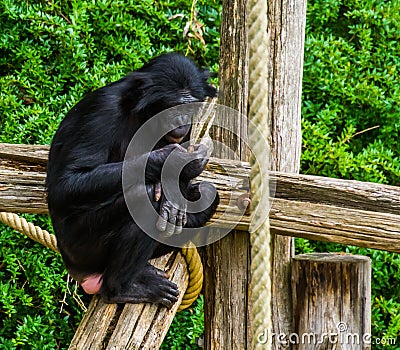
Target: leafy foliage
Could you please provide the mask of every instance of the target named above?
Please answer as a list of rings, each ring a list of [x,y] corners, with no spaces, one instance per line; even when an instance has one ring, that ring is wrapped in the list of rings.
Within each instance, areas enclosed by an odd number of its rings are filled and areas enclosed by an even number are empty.
[[[67,274],[58,255],[25,237],[4,226],[0,232],[0,239],[2,243],[2,248],[0,252],[0,316],[0,349],[53,349],[58,348],[60,343],[64,343],[65,339],[71,339],[72,330],[80,318],[80,314],[71,295],[67,290]],[[48,217],[25,215],[27,219],[44,228],[52,230]],[[61,307],[63,301],[62,313],[60,313]]]
[[[308,0],[308,6],[305,51],[305,62],[303,86],[303,138],[302,173],[400,185],[400,146],[399,142],[400,126],[400,82],[398,78],[400,69],[400,1],[368,0],[364,1]],[[350,253],[370,256],[373,262],[372,305],[372,326],[373,336],[379,338],[395,338],[399,343],[400,327],[400,260],[397,254],[345,246],[296,239],[297,252],[328,251],[345,251]],[[383,349],[386,345],[376,344],[373,349]]]
[[[302,157],[302,170],[307,173],[385,183],[396,185],[400,185],[400,145],[398,141],[400,130],[400,83],[398,79],[400,68],[400,26],[399,17],[400,3],[374,0],[363,1],[309,0],[307,23],[307,27],[303,89],[303,131],[304,147]]]
[[[153,56],[171,50],[190,53],[199,63],[217,70],[221,5],[218,0],[197,0],[197,13],[191,9],[191,0],[140,1],[128,0],[26,1],[0,0],[0,142],[48,144],[65,113],[87,92],[120,78]],[[379,0],[309,0],[308,4],[303,96],[303,139],[302,172],[312,174],[400,185],[400,146],[398,142],[400,125],[400,82],[398,78],[400,67],[400,2]],[[0,349],[45,349],[66,348],[81,317],[81,311],[72,293],[67,290],[66,274],[59,256],[3,226],[0,231]],[[398,337],[400,332],[400,259],[396,254],[297,239],[297,252],[327,251],[344,251],[371,256],[373,260],[373,333],[376,337]],[[195,349],[197,340],[203,329],[202,299],[192,309],[178,315],[163,345],[164,349]],[[47,217],[28,215],[29,219],[51,231],[51,226]],[[375,345],[374,349],[383,349],[384,345]]]
[[[204,330],[204,314],[203,310],[204,302],[203,296],[200,296],[191,308],[185,310],[177,314],[163,343],[161,349],[170,350],[191,350],[200,349],[199,344],[201,343]]]
[[[86,93],[122,77],[130,71],[139,67],[150,58],[163,52],[172,51],[184,52],[188,49],[187,40],[183,38],[183,31],[190,18],[190,1],[177,0],[168,2],[123,0],[79,1],[68,2],[60,1],[50,2],[0,0],[0,18],[2,29],[0,36],[0,83],[2,87],[0,94],[0,109],[3,120],[0,141],[20,143],[49,143],[60,121],[68,110]],[[203,25],[201,35],[206,45],[191,39],[190,53],[201,64],[216,68],[218,52],[216,48],[218,44],[219,6],[212,1],[201,1],[198,6],[199,14],[195,17],[199,25]]]
[[[191,12],[191,1],[185,0],[156,1],[150,0],[139,1],[129,0],[27,1],[0,0],[0,142],[49,144],[58,125],[68,110],[86,93],[122,77],[130,71],[139,67],[150,58],[163,52],[172,51],[188,52],[200,65],[209,66],[215,71],[217,67],[219,37],[220,5],[212,0],[199,0],[196,6],[197,12]],[[1,248],[0,259],[0,349],[55,349],[67,347],[82,316],[82,312],[66,284],[66,273],[59,256],[2,225],[0,231]],[[195,322],[189,335],[177,322],[174,327],[175,341],[170,336],[171,344],[191,344],[204,327],[193,319],[186,320],[182,327]],[[51,230],[48,218],[38,217],[30,215],[30,219]],[[201,304],[192,311],[196,314],[201,313]],[[60,303],[66,294],[63,308]]]

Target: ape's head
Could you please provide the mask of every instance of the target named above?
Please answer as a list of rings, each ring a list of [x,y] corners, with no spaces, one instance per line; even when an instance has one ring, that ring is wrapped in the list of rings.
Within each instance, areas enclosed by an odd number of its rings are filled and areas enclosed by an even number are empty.
[[[208,83],[210,74],[208,69],[199,68],[195,63],[188,58],[180,54],[174,53],[162,55],[153,59],[137,71],[132,74],[139,82],[140,96],[135,107],[135,111],[146,119],[151,117],[166,109],[179,105],[197,102],[202,102],[208,97],[215,97],[217,93],[217,89]],[[168,142],[175,142],[179,144],[188,133],[191,127],[187,122],[187,116],[183,115],[175,115],[171,122],[174,125],[180,125],[168,133],[165,137]]]

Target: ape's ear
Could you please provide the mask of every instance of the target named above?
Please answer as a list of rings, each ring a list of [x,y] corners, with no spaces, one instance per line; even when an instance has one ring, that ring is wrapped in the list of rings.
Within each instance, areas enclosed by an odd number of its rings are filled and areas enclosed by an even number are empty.
[[[204,79],[207,80],[210,78],[213,78],[217,77],[217,73],[216,72],[212,72],[207,68],[202,68],[201,71],[201,73]]]
[[[133,89],[144,89],[147,87],[151,86],[153,83],[152,77],[150,73],[146,72],[131,72],[128,76],[129,81]]]
[[[126,81],[128,85],[125,93],[122,100],[122,105],[125,109],[129,110],[134,109],[137,111],[139,111],[145,107],[147,103],[146,99],[143,99],[144,91],[153,85],[153,81],[151,75],[147,72],[132,72],[126,77]]]
[[[207,82],[209,78],[213,78],[217,76],[217,73],[213,72],[209,72],[211,71],[207,68],[203,68],[201,71],[202,76],[206,83],[205,85],[205,89],[206,95],[210,97],[214,97],[216,96],[218,91],[217,90],[214,86],[211,85]]]

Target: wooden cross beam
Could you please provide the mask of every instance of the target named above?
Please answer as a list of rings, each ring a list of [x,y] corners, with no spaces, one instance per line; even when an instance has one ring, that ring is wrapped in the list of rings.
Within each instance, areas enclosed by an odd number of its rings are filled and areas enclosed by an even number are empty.
[[[279,234],[400,252],[400,188],[372,183],[275,172],[271,174],[271,180],[277,186],[270,213],[270,223],[272,232]],[[70,349],[84,348],[90,343],[92,349],[106,348],[111,349],[115,347],[135,349],[152,346],[156,348],[161,343],[174,316],[178,303],[171,311],[156,305],[147,304],[133,305],[128,304],[121,306],[104,304],[99,298],[94,297],[85,316],[74,337]],[[48,153],[48,146],[39,146],[0,144],[0,211],[36,213],[47,213],[45,190],[45,171]],[[215,183],[221,197],[221,202],[215,217],[225,212],[226,220],[218,223],[222,226],[238,221],[239,209],[234,205],[229,206],[230,195],[237,198],[244,193],[243,186],[249,174],[249,164],[245,162],[212,158],[201,179]],[[179,253],[157,263],[167,270],[183,292],[187,285],[187,275],[183,258]],[[237,227],[246,232],[249,226],[249,215],[241,217]]]
[[[270,180],[276,184],[275,198],[271,198],[272,204],[270,215],[271,230],[276,234],[358,246],[396,252],[400,252],[400,188],[381,184],[304,175],[297,175],[273,172]],[[44,146],[0,144],[0,211],[10,211],[20,213],[48,213],[45,197],[45,166],[47,161],[48,147]],[[249,216],[239,217],[240,210],[234,205],[229,206],[229,200],[231,195],[235,198],[246,192],[242,187],[249,175],[249,165],[245,162],[212,158],[200,179],[214,183],[221,197],[221,202],[213,219],[214,224],[221,214],[225,213],[225,221],[217,221],[221,228],[234,222],[238,222],[237,228],[247,231],[250,223]]]

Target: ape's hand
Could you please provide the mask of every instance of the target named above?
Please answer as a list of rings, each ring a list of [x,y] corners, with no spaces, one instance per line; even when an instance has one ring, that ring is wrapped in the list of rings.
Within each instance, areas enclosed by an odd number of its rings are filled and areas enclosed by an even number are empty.
[[[193,145],[189,146],[187,154],[188,161],[184,167],[181,173],[181,179],[192,179],[200,175],[208,162],[209,158],[209,150],[207,146],[203,144]]]
[[[162,194],[160,206],[159,218],[156,225],[158,230],[162,232],[167,236],[171,236],[175,234],[180,234],[187,221],[186,210],[187,206],[185,200],[178,208],[178,205],[171,202]]]
[[[159,181],[162,171],[167,178],[173,178],[185,180],[190,180],[200,175],[204,169],[209,159],[208,147],[202,144],[190,146],[193,151],[189,152],[185,148],[178,144],[170,144],[162,148],[152,151],[150,154],[146,169],[146,179],[152,182],[151,180]],[[157,179],[153,179],[155,174],[157,174]]]

